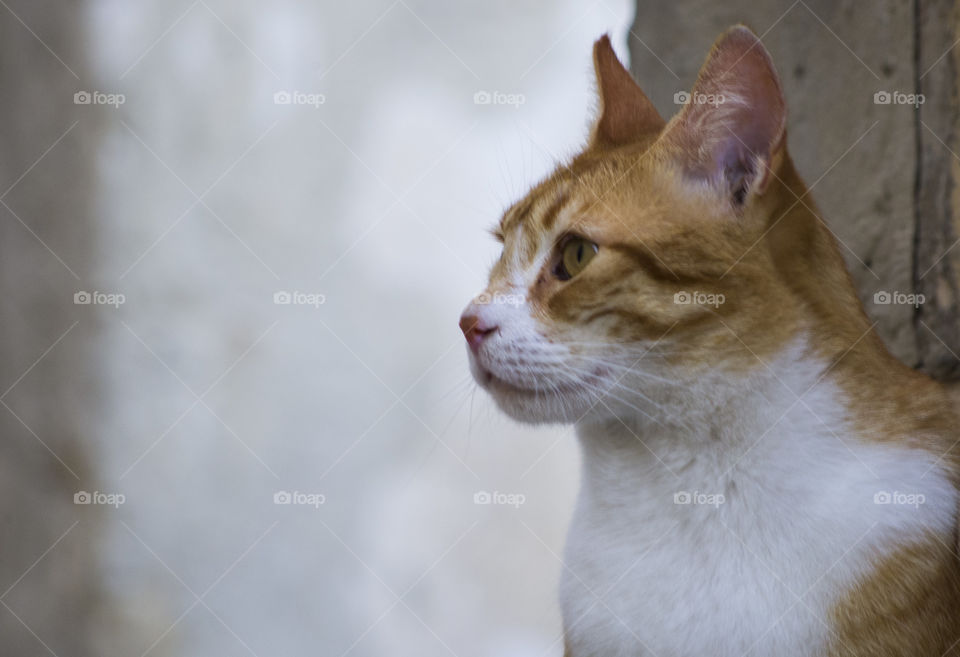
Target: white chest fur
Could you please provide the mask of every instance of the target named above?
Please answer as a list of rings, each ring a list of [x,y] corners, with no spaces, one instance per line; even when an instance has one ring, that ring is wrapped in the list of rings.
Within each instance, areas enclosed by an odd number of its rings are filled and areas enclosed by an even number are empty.
[[[795,362],[779,372],[791,372],[785,386],[774,383],[753,398],[742,397],[719,418],[704,421],[690,433],[676,434],[626,426],[618,420],[578,427],[584,455],[584,479],[567,543],[561,598],[567,640],[575,657],[658,656],[822,655],[831,635],[830,607],[870,565],[870,559],[920,536],[926,529],[949,534],[956,506],[956,492],[935,464],[936,456],[917,450],[865,442],[852,436],[845,425],[841,391],[824,379],[797,401],[787,387],[802,395],[823,367]]]

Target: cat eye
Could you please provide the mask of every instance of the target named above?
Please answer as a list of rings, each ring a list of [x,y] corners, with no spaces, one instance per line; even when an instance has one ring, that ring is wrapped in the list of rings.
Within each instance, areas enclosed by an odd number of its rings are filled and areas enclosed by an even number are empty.
[[[561,257],[555,269],[555,275],[562,280],[567,280],[580,273],[595,256],[598,251],[598,246],[594,243],[581,238],[573,238],[566,241],[562,248]]]

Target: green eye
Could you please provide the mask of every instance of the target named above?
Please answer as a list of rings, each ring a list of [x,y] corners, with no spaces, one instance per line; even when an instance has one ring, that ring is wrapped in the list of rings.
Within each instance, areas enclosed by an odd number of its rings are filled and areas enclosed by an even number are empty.
[[[580,273],[594,257],[598,251],[598,245],[581,238],[574,238],[567,241],[563,247],[561,259],[557,266],[556,275],[562,280],[567,280]]]

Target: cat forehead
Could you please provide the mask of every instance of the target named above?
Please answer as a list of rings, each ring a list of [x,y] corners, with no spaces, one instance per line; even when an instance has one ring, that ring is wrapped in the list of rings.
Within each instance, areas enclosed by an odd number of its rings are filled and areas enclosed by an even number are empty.
[[[505,212],[500,224],[500,231],[505,235],[514,233],[521,226],[529,232],[543,232],[552,230],[555,226],[560,212],[568,203],[571,199],[569,181],[546,181],[537,186],[523,198],[512,206]]]
[[[651,230],[657,233],[672,228],[656,220],[658,215],[664,214],[664,201],[676,200],[675,193],[661,182],[653,180],[651,163],[635,157],[628,159],[604,158],[585,162],[582,156],[571,165],[559,168],[551,177],[538,184],[524,197],[505,212],[497,231],[506,239],[536,242],[545,236],[555,237],[566,232],[599,239],[605,236],[620,239],[623,232],[634,234]]]
[[[628,145],[612,148],[597,148],[589,145],[568,163],[559,165],[551,175],[531,189],[526,196],[509,208],[504,214],[497,230],[504,237],[522,225],[530,234],[556,229],[557,222],[571,213],[562,211],[577,203],[573,209],[582,212],[598,208],[641,207],[648,200],[643,196],[651,191],[647,181],[658,171],[665,168],[660,152],[660,132],[640,136]]]
[[[578,171],[569,167],[561,167],[549,178],[538,184],[523,198],[512,206],[505,212],[500,224],[500,232],[504,235],[517,233],[520,227],[524,233],[532,235],[549,233],[570,228],[563,225],[572,215],[584,213],[602,199],[600,195],[604,187],[594,171]]]

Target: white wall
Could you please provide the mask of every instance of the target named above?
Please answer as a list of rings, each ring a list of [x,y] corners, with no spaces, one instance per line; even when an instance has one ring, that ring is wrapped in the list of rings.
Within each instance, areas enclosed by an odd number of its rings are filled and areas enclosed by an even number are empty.
[[[102,107],[108,128],[100,155],[100,290],[124,293],[127,302],[104,318],[102,348],[108,380],[108,407],[95,431],[101,442],[102,491],[123,492],[127,502],[114,512],[102,559],[130,622],[142,628],[151,655],[524,655],[561,655],[556,592],[563,538],[577,482],[577,447],[568,430],[522,428],[501,417],[469,380],[457,320],[461,309],[480,288],[497,247],[485,232],[509,203],[552,167],[553,157],[573,154],[585,138],[592,102],[591,41],[608,30],[621,45],[629,18],[627,2],[417,2],[311,3],[214,0],[141,3],[95,1],[88,27],[101,91],[126,94],[122,107]],[[527,502],[519,508],[473,504],[476,490],[522,493]],[[278,290],[323,294],[326,302],[318,308],[273,304]],[[272,503],[276,490],[324,494],[320,508]],[[278,89],[325,95],[320,107],[273,104]],[[473,104],[479,90],[523,94],[520,107]]]

